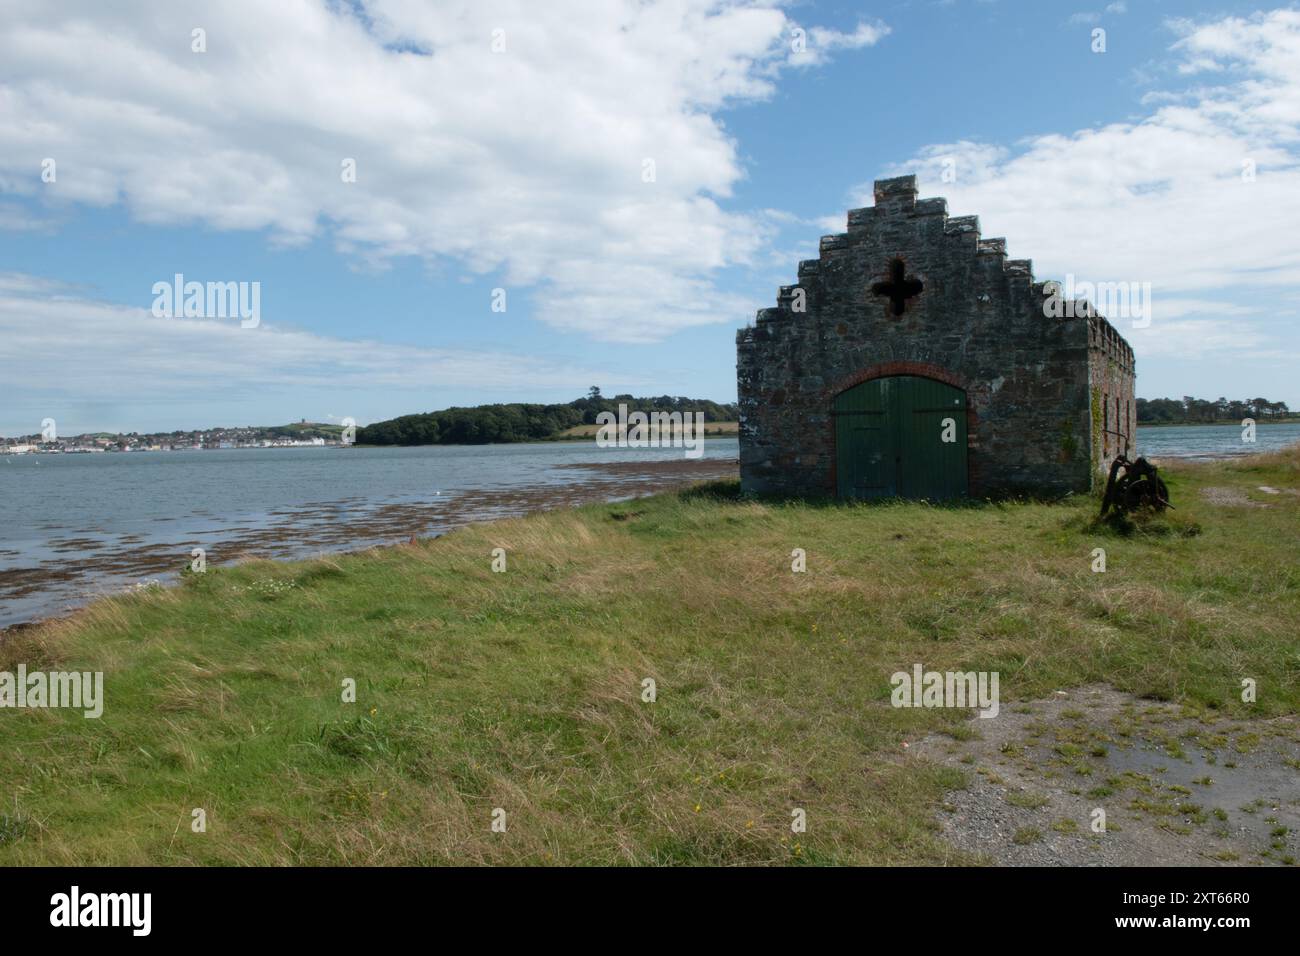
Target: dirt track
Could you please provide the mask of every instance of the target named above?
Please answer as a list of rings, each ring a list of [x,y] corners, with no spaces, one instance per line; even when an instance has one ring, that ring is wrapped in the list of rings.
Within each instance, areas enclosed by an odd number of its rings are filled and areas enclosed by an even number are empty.
[[[999,865],[1210,865],[1287,864],[1300,854],[1300,723],[1293,717],[1264,721],[1218,719],[1209,723],[1182,715],[1176,705],[1138,699],[1106,687],[1094,686],[1058,693],[1052,699],[1004,707],[995,719],[971,719],[969,740],[935,734],[909,747],[909,759],[929,760],[966,771],[970,787],[950,793],[940,818],[946,838],[959,848]],[[1092,829],[1098,808],[1105,812],[1105,832]]]

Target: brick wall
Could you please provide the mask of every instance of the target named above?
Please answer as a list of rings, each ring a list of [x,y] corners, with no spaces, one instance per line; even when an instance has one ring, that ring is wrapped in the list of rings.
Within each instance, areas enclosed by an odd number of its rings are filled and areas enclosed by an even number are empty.
[[[1092,385],[1108,374],[1106,395],[1127,400],[1132,415],[1131,349],[1115,334],[1111,353],[1104,352],[1105,335],[1092,343],[1089,317],[1050,319],[1043,314],[1044,287],[1034,281],[1029,260],[1007,260],[1004,239],[982,239],[976,217],[948,217],[945,199],[917,200],[914,176],[876,182],[874,206],[848,212],[847,233],[822,238],[819,258],[799,263],[797,284],[780,288],[776,307],[759,311],[755,325],[737,332],[742,486],[748,491],[805,496],[835,494],[835,447],[831,405],[835,394],[864,380],[893,374],[916,374],[938,379],[967,390],[969,488],[974,496],[1030,491],[1053,493],[1085,490],[1091,485],[1093,460]],[[889,298],[871,293],[873,284],[886,280],[895,259],[902,259],[906,276],[922,281],[921,293],[906,300],[902,316],[894,314]],[[1127,393],[1121,361],[1113,369],[1092,354],[1119,357],[1121,344],[1128,356]]]

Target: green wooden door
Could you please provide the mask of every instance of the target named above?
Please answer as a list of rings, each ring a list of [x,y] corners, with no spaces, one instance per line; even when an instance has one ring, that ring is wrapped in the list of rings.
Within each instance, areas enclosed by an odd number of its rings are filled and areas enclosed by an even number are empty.
[[[896,376],[870,380],[837,395],[832,410],[836,432],[838,494],[841,498],[864,499],[898,497],[940,500],[964,496],[967,492],[966,395],[960,388],[917,376]]]

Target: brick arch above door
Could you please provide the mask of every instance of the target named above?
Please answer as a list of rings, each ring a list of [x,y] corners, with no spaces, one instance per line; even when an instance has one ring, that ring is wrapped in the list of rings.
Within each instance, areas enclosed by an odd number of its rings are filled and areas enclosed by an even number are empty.
[[[904,375],[912,375],[932,379],[961,389],[969,394],[970,390],[965,378],[935,364],[915,361],[889,361],[868,366],[858,370],[836,381],[827,391],[824,397],[826,401],[832,401],[835,397],[848,389],[867,381],[879,378]],[[971,405],[968,400],[968,415]]]

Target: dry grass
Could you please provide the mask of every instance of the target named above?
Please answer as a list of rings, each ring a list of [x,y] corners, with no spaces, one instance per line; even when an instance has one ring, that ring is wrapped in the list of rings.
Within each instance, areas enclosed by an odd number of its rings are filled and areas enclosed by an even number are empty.
[[[1197,493],[1207,485],[1294,487],[1300,456],[1291,452],[1242,463],[1178,467],[1170,475],[1177,513],[1114,528],[1093,523],[1094,501],[945,508],[913,503],[839,507],[742,501],[729,486],[617,506],[595,506],[472,527],[433,541],[293,564],[257,561],[188,578],[181,587],[100,602],[71,619],[17,634],[0,647],[0,669],[60,666],[106,672],[106,712],[98,721],[60,711],[5,711],[0,776],[0,863],[945,864],[962,858],[938,839],[933,816],[945,790],[962,784],[957,772],[900,760],[904,743],[935,730],[960,731],[965,713],[888,707],[891,673],[912,668],[999,671],[1003,705],[1098,681],[1201,711],[1240,711],[1239,680],[1253,676],[1262,690],[1253,714],[1294,713],[1300,701],[1295,637],[1300,616],[1296,496],[1276,495],[1258,510],[1216,508]],[[1107,573],[1091,573],[1092,548],[1107,549]],[[806,549],[808,572],[791,573],[791,549]],[[192,808],[207,810],[208,832],[190,831]],[[807,811],[807,833],[790,832],[792,809]],[[492,548],[507,549],[508,571],[491,571]],[[342,679],[356,680],[357,703],[341,701]],[[490,829],[495,808],[506,811],[506,832]],[[642,700],[644,679],[656,681],[656,702]]]

